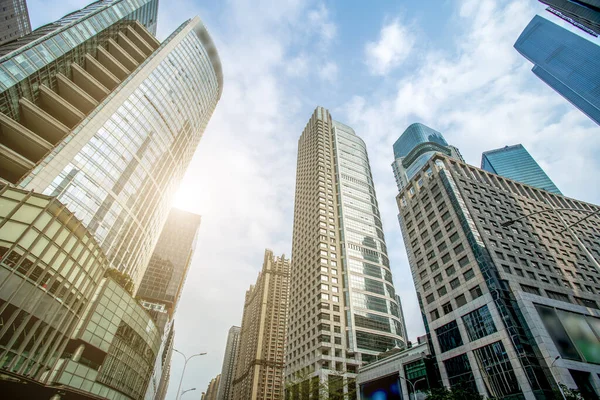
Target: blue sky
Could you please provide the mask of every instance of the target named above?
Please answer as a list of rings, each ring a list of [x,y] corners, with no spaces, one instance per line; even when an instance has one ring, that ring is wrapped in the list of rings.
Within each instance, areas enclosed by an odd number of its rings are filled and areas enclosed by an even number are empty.
[[[396,217],[396,188],[391,168],[392,144],[411,122],[421,122],[443,133],[448,142],[458,147],[468,163],[479,166],[482,151],[518,143],[524,144],[566,196],[600,204],[600,185],[596,184],[600,170],[600,128],[530,73],[531,66],[512,47],[521,31],[536,13],[564,25],[535,0],[449,0],[397,1],[238,0],[212,1],[162,0],[159,10],[158,37],[162,40],[186,19],[199,14],[215,40],[224,66],[224,93],[178,193],[177,205],[203,215],[198,244],[176,319],[176,348],[188,354],[205,351],[210,354],[191,361],[186,372],[183,388],[197,387],[185,397],[196,397],[220,371],[228,327],[240,324],[245,291],[255,280],[262,263],[264,248],[289,255],[291,247],[297,140],[317,104],[329,108],[333,118],[352,126],[367,143],[397,291],[402,296],[410,340],[424,332],[409,268]],[[33,28],[84,6],[88,0],[28,0]],[[169,398],[174,398],[183,364],[180,355],[174,354]]]

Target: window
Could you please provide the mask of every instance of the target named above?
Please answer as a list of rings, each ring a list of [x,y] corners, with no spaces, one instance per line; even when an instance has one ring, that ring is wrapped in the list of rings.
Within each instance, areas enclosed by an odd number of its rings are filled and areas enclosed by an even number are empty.
[[[464,246],[461,244],[457,245],[459,246],[454,247],[454,251],[457,255],[461,253],[463,250],[464,252]]]
[[[443,305],[442,304],[442,309],[445,315],[453,311],[452,304],[449,302],[448,302]]]
[[[430,315],[431,321],[434,321],[440,317],[440,315],[438,309],[434,309],[434,310],[430,312]]]
[[[466,298],[464,294],[462,294],[455,298],[456,306],[459,307],[460,307],[466,304],[467,302]]]
[[[473,341],[484,337],[496,332],[497,330],[487,305],[486,305],[467,314],[462,317],[465,328],[470,341]]]
[[[433,292],[432,294],[429,294],[426,298],[426,300],[427,304],[431,304],[435,299]]]
[[[459,278],[456,278],[451,281],[450,280],[450,285],[452,289],[455,289],[460,286],[460,282]]]
[[[549,298],[561,301],[570,303],[571,302],[568,295],[561,293],[548,290],[546,290],[546,294]]]
[[[460,268],[461,267],[462,267],[466,266],[469,262],[469,260],[467,256],[462,257],[459,261]]]
[[[437,291],[438,291],[438,295],[441,296],[445,295],[447,292],[447,290],[445,286],[440,287]]]
[[[595,301],[588,299],[578,297],[574,297],[576,302],[580,305],[590,308],[599,309],[598,305]]]
[[[540,290],[537,288],[532,286],[521,284],[521,289],[525,292],[537,295],[540,295]]]
[[[455,272],[455,270],[454,266],[452,266],[446,269],[446,273],[448,277],[452,276]]]
[[[461,336],[456,321],[451,321],[451,322],[438,328],[435,330],[439,346],[442,353],[453,349],[463,345],[462,337]]]
[[[481,371],[487,387],[490,392],[492,398],[502,398],[511,397],[511,395],[517,395],[522,393],[505,349],[501,341],[499,341],[474,350],[475,357],[479,366],[479,370]]]
[[[465,281],[467,281],[473,278],[475,274],[474,273],[473,269],[469,269],[463,274]]]
[[[457,386],[455,387],[467,388],[476,393],[477,393],[477,389],[471,367],[468,358],[466,354],[462,354],[444,361],[444,365],[448,376],[449,382],[452,387]]]
[[[449,253],[446,253],[446,254],[442,256],[442,262],[445,263],[449,262],[451,258]]]

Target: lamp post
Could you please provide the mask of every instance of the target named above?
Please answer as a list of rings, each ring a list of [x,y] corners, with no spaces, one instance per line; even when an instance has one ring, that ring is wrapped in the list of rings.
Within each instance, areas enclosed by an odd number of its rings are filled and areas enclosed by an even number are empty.
[[[409,400],[410,400],[410,387],[414,388],[413,389],[413,392],[415,399],[416,400],[416,389],[415,389],[418,382],[425,380],[427,379],[425,378],[421,378],[415,381],[414,383],[407,379],[399,375],[399,378],[405,381],[411,385],[407,388],[409,388],[408,392],[409,390],[408,396],[409,394]]]
[[[550,369],[552,376],[556,381],[560,392],[564,400],[566,400],[566,398],[561,386],[561,383],[555,378],[553,370],[553,367],[556,361],[562,357],[559,355],[557,355],[553,361],[550,366]]]
[[[188,389],[182,392],[180,398],[182,398],[184,394],[190,391],[193,391],[197,389],[195,388],[190,388],[192,389]]]
[[[518,221],[537,214],[550,213],[548,212],[555,213],[565,227],[560,233],[567,231],[574,237],[576,241],[595,265],[600,272],[600,265],[586,246],[575,233],[571,228],[576,225],[586,220],[594,215],[600,214],[600,210],[590,211],[590,210],[575,208],[549,208],[546,209],[527,214],[517,218],[500,223],[500,226],[507,228]],[[576,221],[572,224],[568,225],[557,211],[571,211],[587,213],[588,215]]]
[[[182,355],[183,356],[185,361],[183,369],[180,380],[179,386],[177,391],[176,400],[180,398],[179,392],[180,394],[181,388],[181,387],[187,364],[191,359],[197,356],[202,356],[208,354],[206,352],[194,354],[188,358],[181,352],[175,349],[172,349],[176,352]]]

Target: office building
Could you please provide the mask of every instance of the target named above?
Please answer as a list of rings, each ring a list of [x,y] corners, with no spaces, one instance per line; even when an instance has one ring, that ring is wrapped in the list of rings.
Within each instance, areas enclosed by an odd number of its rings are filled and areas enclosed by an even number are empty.
[[[498,149],[487,151],[482,154],[481,167],[484,170],[519,182],[528,185],[557,194],[562,194],[556,186],[525,148],[520,144],[511,146],[507,146]]]
[[[164,329],[168,321],[173,318],[184,284],[194,251],[201,219],[199,215],[174,208],[172,208],[155,247],[136,295],[153,316],[160,329]]]
[[[0,178],[19,187],[54,196],[69,207],[93,234],[114,267],[128,274],[138,287],[168,213],[174,194],[221,94],[222,78],[220,62],[212,40],[200,20],[196,17],[184,23],[161,44],[152,34],[156,23],[157,0],[99,1],[52,24],[42,27],[19,40],[27,46],[14,49],[10,43],[0,47],[0,124]]]
[[[540,2],[549,6],[547,10],[588,33],[593,36],[597,37],[600,32],[600,3],[596,0],[540,0]]]
[[[283,256],[274,258],[272,250],[265,250],[263,266],[255,284],[250,287],[245,296],[244,308],[238,346],[235,375],[232,384],[232,398],[236,400],[256,399],[269,400],[284,399],[284,361],[287,324],[287,310],[289,298],[290,261]]]
[[[600,303],[600,238],[597,233],[600,222],[600,207],[523,184],[440,155],[435,155],[416,175],[397,197],[402,231],[427,333],[444,385],[470,388],[489,398],[522,396],[526,399],[553,398],[552,389],[557,389],[556,382],[581,390],[585,398],[596,398],[600,392]]]
[[[236,369],[237,353],[238,349],[240,332],[241,328],[236,326],[232,326],[229,331],[226,346],[221,373],[221,379],[218,390],[217,400],[233,400],[233,394],[232,390],[233,388],[232,381],[233,381]]]
[[[333,396],[357,392],[355,378],[359,365],[376,359],[378,354],[392,348],[405,346],[405,338],[401,337],[402,326],[373,182],[365,143],[355,133],[352,128],[334,120],[326,109],[317,107],[299,139],[295,199],[292,253],[291,292],[286,359],[286,396],[310,396],[315,399],[324,397],[323,387]]]
[[[27,7],[26,0],[0,0],[0,45],[17,39],[31,32],[31,26]]]
[[[439,153],[448,155],[457,159],[463,161],[462,156],[456,147],[449,145],[441,133],[419,123],[413,123],[402,134],[393,145],[394,159],[392,166],[399,192],[407,184],[414,175],[429,159],[434,154]]]
[[[168,389],[171,371],[171,362],[174,346],[174,336],[175,332],[174,327],[174,320],[170,320],[165,328],[161,330],[160,326],[157,327],[162,334],[162,338],[161,345],[154,363],[154,370],[146,391],[145,400],[165,400]],[[150,312],[153,321],[156,321],[155,316]]]
[[[427,343],[423,342],[403,350],[397,349],[381,355],[378,360],[359,368],[357,380],[360,390],[360,400],[403,399],[423,400],[426,396],[426,392],[434,385],[430,384],[427,374],[426,361],[429,351]]]
[[[585,39],[539,16],[535,16],[516,41],[514,48],[533,64],[533,73],[595,122],[600,125],[600,46]]]

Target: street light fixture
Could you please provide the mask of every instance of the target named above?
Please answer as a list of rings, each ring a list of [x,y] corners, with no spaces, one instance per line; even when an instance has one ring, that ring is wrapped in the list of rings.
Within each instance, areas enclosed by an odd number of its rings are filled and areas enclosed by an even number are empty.
[[[176,400],[180,399],[180,395],[181,387],[185,372],[187,364],[191,359],[197,356],[202,356],[208,354],[206,352],[194,354],[188,358],[188,357],[185,356],[185,354],[175,349],[172,350],[176,352],[183,356],[185,361],[183,369],[180,380],[179,386],[177,391]]]
[[[553,367],[556,361],[562,357],[559,355],[557,355],[553,361],[550,366],[550,369],[552,376],[556,381],[560,392],[564,400],[566,400],[566,398],[561,386],[561,384],[554,376]]]
[[[416,389],[415,389],[418,382],[426,380],[426,378],[421,378],[415,381],[414,383],[407,379],[399,375],[399,378],[405,381],[410,384],[409,388],[409,392],[408,394],[409,400],[410,400],[410,387],[413,389],[414,399],[416,400]]]
[[[197,389],[195,388],[191,388],[189,389],[188,389],[182,392],[180,396],[180,398],[182,398],[184,394],[190,391],[193,391]]]

